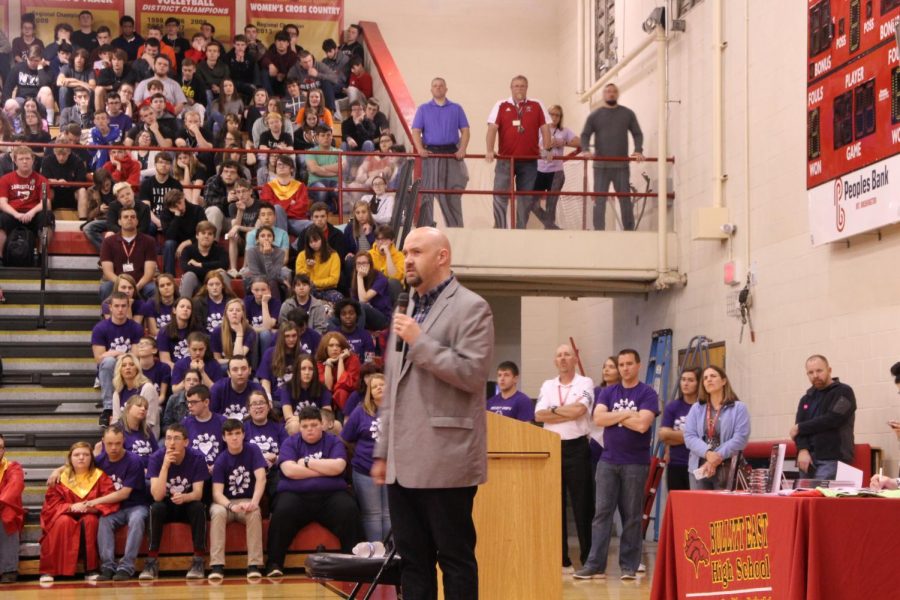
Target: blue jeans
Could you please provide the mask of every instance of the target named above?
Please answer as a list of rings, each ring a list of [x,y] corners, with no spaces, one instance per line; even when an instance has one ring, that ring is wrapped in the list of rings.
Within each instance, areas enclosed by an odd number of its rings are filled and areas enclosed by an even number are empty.
[[[373,542],[378,541],[383,541],[391,529],[391,524],[388,506],[387,493],[387,485],[376,485],[371,477],[353,469],[352,475],[354,489],[360,505],[363,528],[367,541]]]
[[[810,478],[826,480],[835,480],[838,460],[817,460],[813,458],[810,470],[805,473],[801,472],[805,477]]]
[[[82,230],[85,236],[99,252],[105,233],[109,231],[109,227],[107,221],[104,219],[98,219],[87,223]]]
[[[337,213],[338,199],[338,191],[325,191],[320,188],[338,188],[338,183],[336,179],[324,179],[315,182],[309,185],[309,196],[312,203],[319,202],[324,202],[332,213]]]
[[[3,527],[0,527],[0,573],[18,572],[19,563],[20,535],[18,531],[8,534]]]
[[[537,160],[517,160],[514,164],[515,191],[533,191],[537,175]],[[523,195],[516,197],[516,219],[515,228],[524,229],[527,224],[528,217],[539,198],[538,196]],[[493,208],[495,224],[494,228],[503,229],[508,228],[507,213],[511,195],[506,194],[502,195],[495,195],[493,199]],[[493,191],[509,191],[511,182],[510,173],[510,160],[497,160],[496,164]]]
[[[98,377],[100,381],[101,391],[102,396],[103,410],[112,410],[113,383],[114,371],[117,357],[107,357],[102,359],[98,366]]]
[[[134,565],[145,532],[149,511],[147,505],[135,505],[101,517],[99,521],[98,538],[98,546],[102,569],[114,571],[118,570],[126,572],[132,576],[135,570]],[[122,558],[117,567],[115,557],[115,530],[127,525],[128,529],[124,553]]]
[[[176,271],[176,252],[179,242],[175,240],[166,240],[163,249],[163,272],[174,275]]]
[[[595,513],[592,525],[592,544],[590,553],[584,567],[600,572],[605,572],[607,567],[608,551],[612,531],[614,512],[618,509],[622,523],[622,530],[619,553],[619,564],[623,573],[636,573],[639,568],[642,548],[642,534],[641,527],[644,490],[649,470],[649,465],[617,465],[608,463],[602,460],[598,464],[595,478],[596,484],[596,500]]]
[[[286,231],[290,234],[296,237],[300,237],[307,227],[313,223],[309,220],[301,219],[289,219],[283,207],[279,205],[274,206],[276,217],[276,227],[280,228]]]

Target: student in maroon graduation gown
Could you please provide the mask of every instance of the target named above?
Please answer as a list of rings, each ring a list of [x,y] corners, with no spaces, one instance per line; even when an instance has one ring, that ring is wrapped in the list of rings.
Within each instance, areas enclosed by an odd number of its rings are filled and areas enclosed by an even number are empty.
[[[85,544],[85,561],[86,579],[95,580],[98,576],[99,561],[97,543],[99,517],[115,512],[119,507],[117,502],[109,503],[109,496],[114,496],[116,491],[112,480],[96,466],[91,445],[86,442],[75,442],[67,455],[66,466],[57,484],[48,488],[40,516],[40,521],[43,534],[40,541],[40,560],[41,584],[53,583],[53,576],[75,574],[81,544],[82,530]]]

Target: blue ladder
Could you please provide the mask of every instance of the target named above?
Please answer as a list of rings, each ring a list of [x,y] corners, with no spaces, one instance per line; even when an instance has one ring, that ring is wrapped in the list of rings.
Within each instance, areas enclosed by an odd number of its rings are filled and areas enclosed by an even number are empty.
[[[709,345],[711,341],[708,337],[699,334],[690,340],[684,354],[684,358],[678,370],[677,382],[670,396],[667,391],[666,395],[659,394],[664,409],[666,403],[673,400],[678,395],[681,376],[686,369],[698,367],[704,369],[710,364],[709,351]],[[663,486],[661,484],[656,492],[654,516],[650,518],[654,521],[654,540],[658,541],[661,522],[659,517],[662,513],[663,502],[667,496],[668,490],[662,493]],[[662,459],[666,445],[658,439],[654,445],[654,456]],[[671,330],[663,330],[655,332],[651,349],[651,355],[657,343],[657,334],[669,333],[668,345],[671,353]],[[648,364],[648,384],[650,384],[650,369]],[[666,384],[664,388],[668,391],[668,376],[666,375]],[[663,369],[668,372],[668,364]]]
[[[648,357],[645,383],[655,389],[660,401],[660,415],[669,397],[670,375],[673,345],[673,332],[670,328],[654,331],[652,335],[650,352]],[[649,476],[651,481],[649,494],[655,495],[653,515],[645,513],[644,518],[654,521],[654,540],[658,540],[662,510],[661,495],[659,491],[662,487],[659,474],[651,472]],[[662,456],[660,443],[654,444],[655,456]],[[655,420],[652,427],[652,433],[654,440],[656,437],[657,424]],[[648,513],[650,506],[646,504],[649,498],[644,498]],[[649,523],[645,521],[645,531]]]

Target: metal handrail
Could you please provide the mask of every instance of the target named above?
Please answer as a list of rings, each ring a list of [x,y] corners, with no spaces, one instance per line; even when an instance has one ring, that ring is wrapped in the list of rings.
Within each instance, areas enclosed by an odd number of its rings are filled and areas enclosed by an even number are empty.
[[[510,225],[515,228],[516,210],[515,201],[517,196],[579,196],[586,199],[615,197],[634,198],[647,198],[658,197],[659,193],[621,192],[596,192],[587,190],[587,165],[598,163],[660,162],[658,157],[645,157],[640,161],[631,157],[599,157],[586,153],[573,152],[562,156],[556,156],[552,159],[567,162],[579,162],[583,164],[582,191],[521,191],[514,188],[515,176],[510,177],[510,186],[507,190],[422,188],[417,189],[415,212],[417,216],[422,195],[436,195],[440,194],[509,196],[511,216]],[[90,145],[91,150],[104,149],[122,149],[128,151],[144,151],[182,153],[212,153],[280,155],[337,155],[340,174],[342,173],[345,157],[385,156],[379,152],[370,152],[335,150],[260,148],[202,148],[179,146],[164,147],[111,144]],[[345,184],[342,177],[338,176],[338,187],[318,187],[317,191],[338,192],[338,222],[344,222],[343,193],[373,192],[370,187],[350,187]],[[426,158],[416,152],[391,152],[389,158],[413,158],[420,167],[421,161],[431,158],[457,159],[455,154],[428,154]],[[81,144],[35,143],[27,142],[27,146],[34,148],[52,149],[56,148],[85,149]],[[513,175],[516,161],[541,159],[541,156],[514,157],[494,154],[495,160],[508,160]],[[89,187],[94,184],[90,181],[80,182],[54,182],[52,187]],[[486,154],[464,154],[464,159],[486,159]],[[203,185],[183,184],[183,189],[203,189]],[[23,142],[0,142],[0,147],[22,145]],[[666,157],[665,162],[675,163],[674,157]],[[667,193],[666,198],[673,199],[675,193]]]

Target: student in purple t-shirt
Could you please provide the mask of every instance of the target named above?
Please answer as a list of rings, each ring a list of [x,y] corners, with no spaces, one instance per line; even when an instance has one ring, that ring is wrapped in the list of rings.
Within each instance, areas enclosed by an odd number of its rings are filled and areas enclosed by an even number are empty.
[[[150,480],[150,491],[152,498],[148,545],[148,554],[139,580],[155,580],[159,572],[158,555],[164,524],[171,522],[188,522],[192,533],[193,553],[192,565],[186,576],[191,579],[204,578],[204,557],[206,553],[207,529],[206,508],[202,501],[205,483],[211,476],[203,455],[189,447],[188,432],[184,426],[176,423],[169,426],[165,435],[165,446],[150,457],[147,473]]]
[[[256,390],[262,391],[260,384],[250,380],[250,366],[246,357],[240,356],[234,356],[228,362],[228,377],[221,379],[215,383],[211,389],[211,398],[210,407],[213,412],[229,418],[235,418],[241,420],[247,416],[247,405],[250,393]]]
[[[161,361],[171,366],[178,360],[188,355],[188,345],[187,338],[193,327],[194,322],[192,317],[193,309],[192,301],[188,298],[180,298],[176,301],[171,320],[164,328],[159,330],[156,340]]]
[[[285,427],[289,435],[299,433],[299,424],[298,414],[303,407],[314,406],[327,412],[323,415],[326,425],[330,426],[334,419],[332,407],[332,394],[320,381],[316,364],[312,356],[305,354],[300,354],[297,358],[294,368],[294,375],[290,381],[278,390],[277,403],[281,408],[285,421]]]
[[[362,524],[367,540],[371,542],[383,541],[391,530],[391,526],[387,496],[387,486],[374,484],[370,472],[372,467],[374,447],[381,434],[381,422],[376,413],[383,400],[385,381],[383,374],[378,373],[371,376],[366,396],[359,408],[350,415],[341,431],[341,438],[349,445],[353,446],[353,457],[351,461],[353,486],[360,504],[362,515]]]
[[[212,473],[212,504],[210,508],[210,581],[224,579],[226,526],[229,521],[237,521],[245,524],[248,559],[247,579],[260,579],[263,561],[262,524],[260,504],[266,486],[266,462],[257,446],[246,442],[242,422],[236,419],[227,419],[223,425],[225,448],[216,459]]]
[[[135,349],[135,354],[137,357],[143,374],[153,383],[156,388],[157,395],[161,403],[164,403],[169,394],[171,387],[171,376],[172,370],[170,366],[158,360],[157,359],[157,345],[155,339],[145,336],[140,340]]]
[[[281,475],[273,505],[269,528],[267,573],[269,577],[282,576],[285,555],[297,532],[311,522],[318,522],[337,536],[343,553],[350,554],[354,545],[362,539],[359,524],[360,515],[356,501],[349,493],[343,475],[347,464],[345,448],[339,437],[323,432],[321,412],[315,407],[304,407],[299,413],[300,433],[293,435],[282,445],[279,460]]]
[[[618,509],[622,522],[622,534],[620,539],[619,560],[623,580],[634,580],[640,564],[642,544],[641,522],[644,488],[648,476],[652,439],[652,424],[659,411],[659,399],[652,387],[639,381],[640,357],[637,351],[627,348],[617,354],[617,364],[621,379],[620,383],[602,388],[595,402],[593,418],[595,424],[604,428],[604,450],[596,471],[596,509],[592,525],[592,539],[591,550],[585,565],[573,576],[581,580],[605,575],[614,514]]]
[[[92,330],[91,339],[92,352],[98,367],[98,375],[102,392],[103,410],[100,417],[100,426],[108,425],[112,413],[113,379],[117,358],[122,354],[130,352],[132,344],[137,344],[143,335],[143,327],[127,317],[129,299],[124,293],[116,291],[110,295],[110,318],[101,320]]]
[[[214,329],[210,337],[212,349],[215,357],[221,364],[225,364],[230,357],[240,355],[251,357],[251,360],[258,359],[257,333],[250,324],[246,317],[243,301],[234,297],[227,302],[225,309],[225,317],[220,325]]]
[[[274,345],[263,352],[256,375],[260,383],[270,397],[275,397],[275,393],[286,381],[290,381],[293,373],[293,368],[296,357],[300,353],[298,349],[299,341],[299,327],[291,321],[286,321],[281,324]]]
[[[367,251],[360,251],[355,258],[355,265],[351,287],[350,298],[358,302],[363,311],[360,321],[365,328],[372,331],[380,331],[387,328],[390,324],[393,305],[389,290],[389,285],[387,277],[372,266],[372,260]]]
[[[263,391],[255,390],[250,395],[248,402],[249,417],[244,421],[244,429],[246,436],[246,441],[250,444],[256,445],[261,451],[269,469],[276,464],[281,446],[288,437],[283,425],[276,420],[276,415]],[[270,491],[274,494],[274,486]],[[277,483],[277,478],[272,483]]]
[[[117,425],[122,429],[125,437],[125,449],[138,456],[144,468],[147,468],[149,457],[152,453],[157,451],[159,447],[156,436],[148,423],[147,418],[149,403],[146,398],[139,396],[134,396],[125,403]]]
[[[495,395],[487,400],[487,410],[497,414],[527,422],[534,422],[534,404],[528,396],[517,389],[519,378],[519,368],[513,361],[504,361],[497,366],[497,385],[500,391]]]
[[[135,569],[134,565],[143,537],[149,512],[148,507],[149,497],[145,482],[144,465],[139,457],[125,450],[125,436],[121,427],[113,426],[106,429],[103,435],[103,450],[96,460],[96,465],[111,478],[116,489],[116,493],[121,495],[119,511],[100,518],[97,540],[101,563],[100,580],[126,581],[132,577]],[[123,557],[118,564],[115,559],[115,530],[127,525],[128,530]]]
[[[185,374],[192,369],[198,370],[202,376],[202,383],[210,388],[226,375],[220,364],[215,359],[211,350],[209,337],[203,331],[196,331],[189,334],[187,338],[188,346],[188,355],[178,360],[172,369],[172,390],[177,393],[183,390]]]
[[[144,318],[144,325],[153,337],[170,322],[174,304],[178,297],[176,281],[173,274],[162,273],[157,276],[155,297],[143,303],[141,307],[140,313]]]
[[[685,370],[682,374],[679,383],[679,395],[665,406],[659,432],[659,439],[666,443],[666,478],[668,491],[690,489],[690,480],[688,470],[689,450],[685,445],[683,432],[687,416],[691,408],[698,401],[701,372],[699,368]]]
[[[376,349],[372,335],[367,329],[360,324],[362,313],[360,305],[355,300],[345,299],[335,304],[335,313],[340,322],[339,326],[333,322],[328,331],[337,331],[345,337],[350,345],[352,350],[360,359],[362,363],[373,362],[376,353]]]
[[[271,347],[276,331],[277,321],[281,306],[281,302],[272,295],[268,282],[264,279],[256,279],[251,282],[250,287],[251,294],[244,298],[244,305],[247,318],[258,335],[261,350],[264,351]]]
[[[286,314],[283,321],[291,321],[297,325],[299,334],[299,340],[298,344],[300,352],[315,355],[321,340],[322,334],[316,329],[310,326],[310,317],[306,310],[301,307],[293,309]],[[330,322],[325,316],[326,310],[319,311],[323,316],[320,320],[323,322],[322,329],[327,332]],[[327,304],[327,315],[330,316],[331,312],[331,305]],[[309,302],[323,302],[314,298]],[[303,275],[304,279],[309,277]]]
[[[222,426],[225,420],[224,416],[210,411],[210,389],[201,384],[192,388],[186,392],[186,401],[189,414],[183,419],[181,424],[186,429],[188,439],[192,449],[200,453],[211,470],[213,464],[223,445],[222,436]]]

